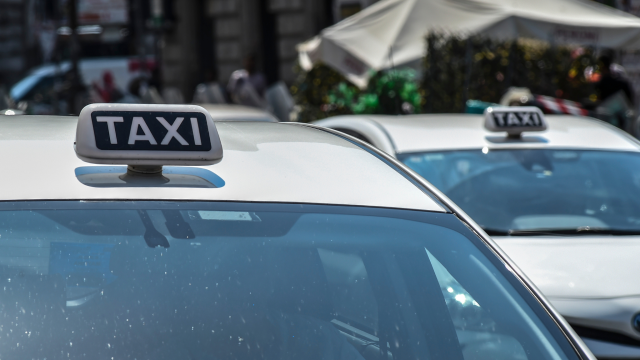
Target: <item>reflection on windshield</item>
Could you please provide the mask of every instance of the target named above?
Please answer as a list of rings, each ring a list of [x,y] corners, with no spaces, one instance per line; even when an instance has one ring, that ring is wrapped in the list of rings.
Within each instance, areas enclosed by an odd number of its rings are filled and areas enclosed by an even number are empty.
[[[467,231],[452,215],[393,210],[299,205],[138,202],[115,202],[0,203],[0,357],[10,359],[290,359],[347,360],[408,359],[576,359],[569,345],[535,300],[521,297],[528,291],[516,288],[462,232],[424,222],[432,218]]]
[[[600,232],[607,233],[640,233],[640,154],[629,152],[563,150],[543,150],[530,149],[484,151],[478,150],[420,153],[400,156],[403,162],[441,190],[484,228],[498,234],[507,234],[525,230],[561,230],[567,233],[583,234]]]

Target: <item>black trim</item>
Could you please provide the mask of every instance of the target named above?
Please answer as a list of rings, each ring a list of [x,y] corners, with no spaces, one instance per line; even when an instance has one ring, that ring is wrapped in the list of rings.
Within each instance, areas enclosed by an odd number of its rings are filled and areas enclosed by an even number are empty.
[[[339,131],[346,134],[365,142],[369,144],[371,144],[371,142],[368,138],[357,131],[345,128],[339,127],[335,127],[334,130]]]
[[[640,340],[635,339],[623,334],[607,330],[596,329],[579,325],[571,324],[571,325],[574,330],[581,338],[585,338],[607,342],[622,345],[640,347]]]

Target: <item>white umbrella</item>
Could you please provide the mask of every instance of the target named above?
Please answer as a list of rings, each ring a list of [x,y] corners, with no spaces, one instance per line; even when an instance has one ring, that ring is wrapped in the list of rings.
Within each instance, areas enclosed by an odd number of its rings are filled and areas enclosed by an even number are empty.
[[[320,35],[298,46],[300,64],[307,70],[317,63],[322,62],[336,69],[358,86],[366,86],[371,70],[379,70],[416,61],[425,56],[425,36],[432,31],[441,31],[460,36],[483,35],[496,39],[506,40],[524,37],[543,40],[556,44],[573,44],[622,49],[640,49],[640,18],[589,0],[382,0],[357,14],[323,30]]]

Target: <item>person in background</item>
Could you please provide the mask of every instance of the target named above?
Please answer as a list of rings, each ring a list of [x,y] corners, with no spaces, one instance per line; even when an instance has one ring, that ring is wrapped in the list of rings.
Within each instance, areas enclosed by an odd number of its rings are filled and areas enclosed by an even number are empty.
[[[605,101],[612,96],[622,91],[632,107],[634,103],[634,94],[629,81],[623,76],[621,71],[612,71],[613,60],[611,54],[605,54],[599,57],[598,61],[600,65],[600,78],[596,85],[596,90],[598,94],[598,99],[600,103]]]
[[[267,109],[268,105],[264,97],[266,90],[266,79],[264,75],[256,70],[256,63],[254,54],[245,58],[244,69],[234,71],[231,75],[227,86],[227,90],[231,99],[235,103],[247,106],[251,106],[260,108]]]
[[[257,72],[256,57],[253,53],[245,58],[244,63],[244,68],[247,72],[249,77],[248,79],[251,84],[259,95],[264,98],[267,86],[266,82],[266,78],[264,74],[258,71]]]
[[[612,52],[606,52],[598,58],[600,77],[595,85],[597,100],[596,104],[601,114],[607,114],[604,120],[628,132],[633,132],[633,125],[635,116],[633,111],[635,99],[631,85],[622,66],[613,63],[613,56]]]

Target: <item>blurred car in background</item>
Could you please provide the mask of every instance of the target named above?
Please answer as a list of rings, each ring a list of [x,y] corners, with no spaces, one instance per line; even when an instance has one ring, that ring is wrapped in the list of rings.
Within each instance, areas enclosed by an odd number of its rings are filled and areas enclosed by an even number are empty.
[[[270,122],[278,122],[278,119],[274,115],[267,111],[258,108],[231,104],[196,104],[207,110],[211,115],[214,121],[247,121]]]
[[[405,164],[434,185],[483,227],[542,291],[579,334],[598,358],[640,358],[640,284],[637,280],[640,266],[637,256],[640,252],[640,142],[628,134],[602,121],[585,117],[562,115],[546,115],[547,130],[507,135],[486,127],[487,121],[483,115],[455,114],[406,116],[342,116],[316,121],[318,125],[338,130],[372,144]]]
[[[22,103],[20,107],[23,110],[29,107],[32,114],[54,114],[56,107],[59,113],[65,113],[66,100],[64,91],[71,68],[71,61],[64,61],[57,64],[49,63],[36,68],[11,88],[9,94],[11,100],[17,104]],[[80,59],[79,64],[79,71],[84,86],[91,89],[96,85],[100,87],[106,87],[105,80],[111,82],[113,89],[119,92],[123,95],[128,92],[130,81],[141,75],[140,66],[140,59],[136,57],[113,57],[111,58],[102,58]],[[148,58],[146,68],[151,70],[155,65],[154,60]]]

